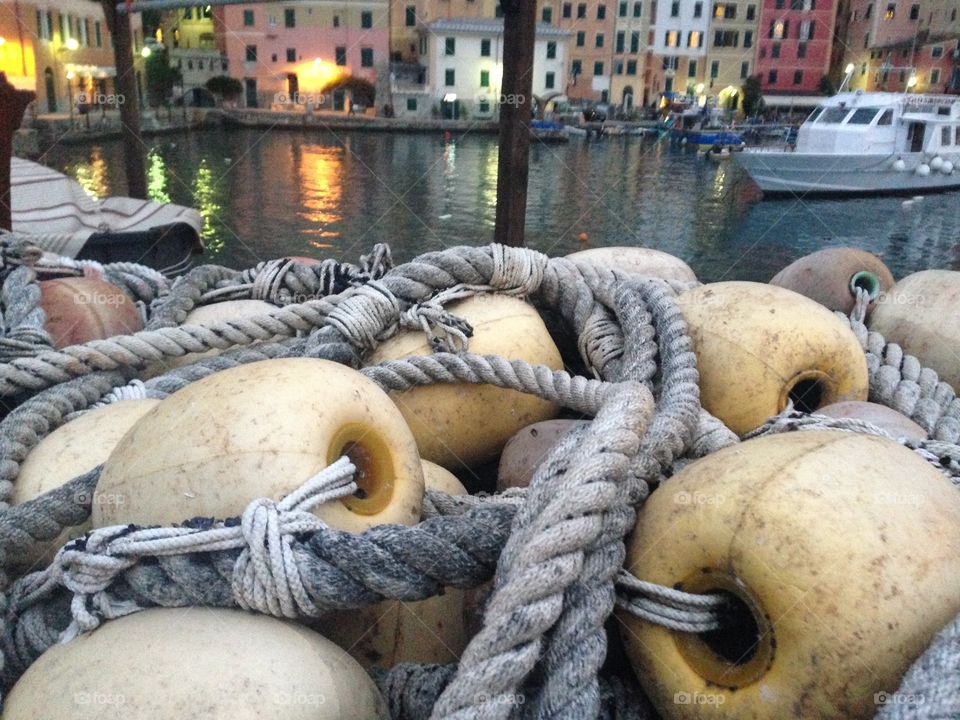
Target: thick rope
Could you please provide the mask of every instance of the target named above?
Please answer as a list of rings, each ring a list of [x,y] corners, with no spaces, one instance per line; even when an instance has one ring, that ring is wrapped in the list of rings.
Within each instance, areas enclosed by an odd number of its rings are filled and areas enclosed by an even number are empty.
[[[36,282],[35,272],[29,267],[22,265],[14,268],[6,275],[0,288],[0,362],[8,362],[16,358],[33,356],[43,349],[51,349],[52,341],[44,326],[46,319],[45,314],[39,304],[41,292]]]

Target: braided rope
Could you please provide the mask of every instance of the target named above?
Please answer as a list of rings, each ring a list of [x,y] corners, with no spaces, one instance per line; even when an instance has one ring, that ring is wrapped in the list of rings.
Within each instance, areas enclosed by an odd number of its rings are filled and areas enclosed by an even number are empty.
[[[52,347],[52,340],[44,328],[46,317],[40,305],[40,289],[36,282],[35,272],[29,267],[22,265],[13,268],[5,277],[0,292],[0,362],[8,362],[15,358],[32,356],[42,349]]]

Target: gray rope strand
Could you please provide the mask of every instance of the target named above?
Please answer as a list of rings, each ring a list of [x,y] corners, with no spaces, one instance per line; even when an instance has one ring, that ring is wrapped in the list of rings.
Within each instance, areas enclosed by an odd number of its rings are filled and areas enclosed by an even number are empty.
[[[41,292],[33,270],[26,266],[18,266],[6,275],[0,288],[0,362],[8,362],[15,358],[32,356],[43,349],[51,349],[52,340],[44,328],[46,317],[40,305]]]
[[[622,569],[617,578],[618,596],[616,605],[640,618],[676,631],[694,633],[700,633],[720,628],[721,620],[718,611],[724,606],[725,601],[722,595],[696,594],[683,592],[652,583],[642,581]]]

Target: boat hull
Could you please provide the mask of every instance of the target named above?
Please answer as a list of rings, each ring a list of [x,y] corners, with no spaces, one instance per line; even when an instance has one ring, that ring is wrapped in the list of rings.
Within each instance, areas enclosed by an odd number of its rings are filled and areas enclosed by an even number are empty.
[[[909,194],[950,190],[960,188],[960,153],[945,153],[941,157],[954,163],[953,172],[948,175],[933,169],[926,175],[917,174],[916,170],[926,157],[921,153],[870,155],[821,154],[748,150],[735,155],[735,159],[747,172],[765,195],[791,194],[810,195]],[[898,171],[892,166],[898,158],[904,161],[904,169]]]

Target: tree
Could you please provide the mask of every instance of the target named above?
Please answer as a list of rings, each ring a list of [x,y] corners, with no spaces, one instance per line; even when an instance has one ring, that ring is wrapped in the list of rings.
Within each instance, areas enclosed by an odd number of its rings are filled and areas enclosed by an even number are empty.
[[[226,76],[217,76],[209,79],[205,86],[211,93],[218,96],[224,100],[232,100],[240,96],[243,91],[243,85],[240,80]]]
[[[834,81],[827,75],[823,75],[818,84],[818,92],[826,96],[831,96],[836,94],[836,87]]]
[[[146,82],[149,104],[154,107],[168,104],[174,88],[181,81],[181,73],[179,69],[170,66],[167,50],[163,48],[155,48],[145,60],[145,68]]]
[[[764,103],[761,92],[761,84],[759,76],[751,76],[746,79],[741,89],[742,101],[741,107],[745,115],[748,117],[758,114],[764,109]]]
[[[334,80],[327,84],[322,90],[324,94],[330,93],[336,90],[343,90],[349,92],[353,102],[372,108],[374,104],[376,91],[375,86],[370,82],[362,78],[351,76],[345,76]]]

